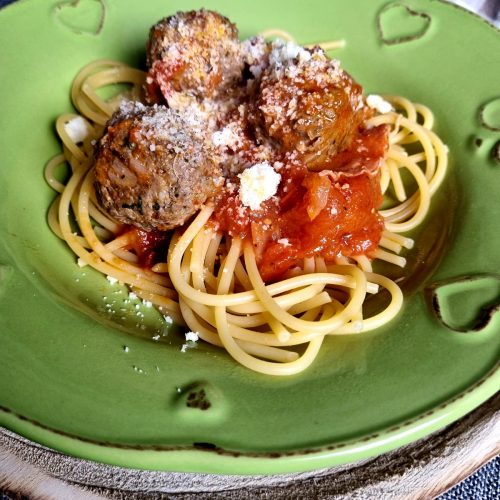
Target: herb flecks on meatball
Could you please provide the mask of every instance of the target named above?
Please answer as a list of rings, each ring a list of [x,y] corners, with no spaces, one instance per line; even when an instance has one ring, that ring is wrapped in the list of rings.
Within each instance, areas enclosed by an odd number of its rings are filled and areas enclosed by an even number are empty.
[[[244,63],[240,53],[237,27],[225,17],[215,12],[202,9],[197,11],[181,12],[162,20],[151,28],[147,52],[147,63],[149,71],[146,87],[146,94],[149,102],[157,102],[162,99],[166,100],[170,107],[181,107],[184,101],[179,102],[179,97],[188,97],[201,99],[214,98],[222,95],[232,87],[241,77]]]
[[[162,106],[147,107],[139,103],[127,103],[110,119],[104,135],[97,146],[95,166],[96,192],[103,207],[118,221],[125,224],[131,224],[146,230],[168,230],[179,226],[197,212],[206,200],[216,194],[222,183],[220,169],[212,159],[212,151],[207,142],[201,126],[196,128],[177,112]]]
[[[309,50],[292,43],[279,40],[273,43],[268,67],[263,71],[257,95],[257,117],[265,134],[276,141],[285,151],[296,150],[311,169],[315,169],[329,157],[347,147],[366,116],[366,112],[362,97],[362,88],[344,71],[340,68],[338,61],[329,59],[320,48]]]

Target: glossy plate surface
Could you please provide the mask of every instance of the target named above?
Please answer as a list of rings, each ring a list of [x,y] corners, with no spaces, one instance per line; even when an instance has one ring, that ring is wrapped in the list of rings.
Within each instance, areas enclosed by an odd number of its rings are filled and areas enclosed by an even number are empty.
[[[231,473],[274,473],[307,470],[344,463],[381,453],[431,433],[475,408],[500,388],[498,365],[500,346],[500,314],[494,315],[500,301],[500,202],[500,164],[490,153],[500,139],[499,32],[474,15],[437,0],[390,4],[385,0],[330,1],[164,1],[83,0],[77,1],[21,1],[0,11],[2,130],[0,137],[0,424],[30,439],[72,455],[123,466],[178,471]],[[283,379],[258,375],[239,366],[223,352],[205,344],[181,353],[183,337],[174,331],[164,332],[161,317],[153,311],[124,303],[127,292],[91,270],[78,268],[71,251],[48,230],[45,214],[54,194],[43,180],[43,164],[60,149],[53,130],[56,116],[72,109],[69,99],[70,82],[80,67],[97,58],[114,58],[142,67],[148,28],[159,19],[178,10],[205,6],[219,11],[238,24],[242,38],[272,27],[285,28],[304,44],[344,38],[347,46],[334,54],[369,93],[399,94],[430,106],[436,115],[436,130],[450,148],[450,171],[429,218],[418,233],[418,246],[408,254],[409,263],[402,285],[406,298],[403,313],[387,327],[361,336],[328,339],[315,364],[303,374]],[[151,337],[166,332],[157,343]],[[107,313],[111,303],[116,314]]]

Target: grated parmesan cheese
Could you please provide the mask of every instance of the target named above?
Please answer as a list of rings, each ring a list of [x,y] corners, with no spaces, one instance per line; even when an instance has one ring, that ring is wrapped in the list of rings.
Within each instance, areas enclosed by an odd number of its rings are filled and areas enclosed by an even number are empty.
[[[279,183],[281,179],[281,175],[277,173],[269,163],[263,162],[248,168],[238,175],[240,179],[240,185],[239,194],[242,204],[249,207],[253,210],[258,210],[262,202],[267,200],[276,194]]]
[[[280,39],[276,39],[272,44],[272,48],[270,56],[270,62],[272,65],[281,64],[298,58],[299,63],[306,62],[311,59],[311,53],[306,49],[291,41],[286,42]]]
[[[237,134],[232,130],[230,126],[225,126],[222,130],[214,132],[212,135],[212,141],[215,146],[227,146],[233,148],[237,146],[239,142],[239,138]]]

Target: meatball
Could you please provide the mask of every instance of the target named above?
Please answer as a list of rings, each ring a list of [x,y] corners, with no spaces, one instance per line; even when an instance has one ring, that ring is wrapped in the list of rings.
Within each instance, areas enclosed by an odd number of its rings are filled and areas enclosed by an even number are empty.
[[[202,9],[197,11],[181,12],[160,21],[151,28],[147,52],[147,64],[150,69],[146,86],[146,93],[149,101],[158,102],[159,95],[166,99],[171,107],[176,107],[176,93],[198,98],[213,98],[221,95],[232,87],[241,77],[244,63],[241,55],[237,27],[226,18],[215,12]]]
[[[362,89],[347,73],[340,69],[337,61],[330,60],[320,48],[310,51],[289,42],[276,41],[273,45],[269,60],[269,66],[263,71],[256,99],[256,119],[266,135],[275,141],[286,151],[296,150],[311,170],[318,167],[329,157],[347,147],[366,116],[366,111],[363,104]]]
[[[219,167],[215,164],[201,128],[189,123],[177,112],[163,106],[146,107],[138,102],[124,106],[109,120],[105,133],[97,146],[95,164],[95,184],[97,196],[103,207],[119,222],[133,225],[146,230],[168,230],[181,225],[197,211],[207,199],[217,193],[221,179]]]

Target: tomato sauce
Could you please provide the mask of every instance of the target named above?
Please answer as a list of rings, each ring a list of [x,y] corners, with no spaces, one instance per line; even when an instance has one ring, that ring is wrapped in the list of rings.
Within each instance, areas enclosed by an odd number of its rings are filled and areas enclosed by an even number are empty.
[[[131,239],[130,246],[137,256],[139,265],[144,268],[149,268],[156,263],[162,260],[164,261],[166,256],[169,237],[169,233],[167,232],[154,230],[147,231],[137,227],[127,226],[126,231],[130,233]]]
[[[362,174],[350,177],[341,175],[335,179],[327,172],[311,172],[303,165],[290,164],[279,171],[282,177],[280,187],[276,196],[262,204],[259,210],[253,211],[243,206],[235,193],[227,192],[219,199],[212,219],[218,229],[232,236],[251,239],[255,247],[258,267],[264,281],[269,282],[277,280],[288,270],[294,267],[305,257],[319,256],[329,260],[341,255],[345,256],[368,255],[377,248],[383,228],[383,221],[377,210],[382,201],[378,175]]]

